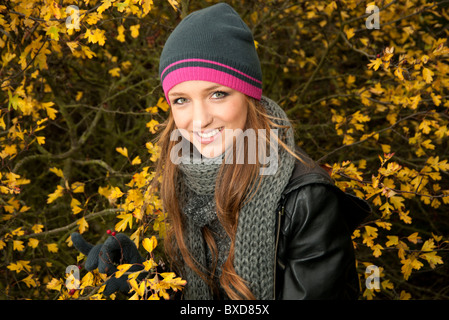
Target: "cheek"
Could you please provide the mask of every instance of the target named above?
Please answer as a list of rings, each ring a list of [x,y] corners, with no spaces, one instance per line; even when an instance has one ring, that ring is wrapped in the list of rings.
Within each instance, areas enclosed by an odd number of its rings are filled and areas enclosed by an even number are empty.
[[[190,121],[189,115],[188,115],[184,113],[175,111],[174,113],[172,110],[173,119],[177,128],[182,129],[188,129]]]
[[[241,103],[237,103],[229,106],[228,105],[227,112],[223,114],[223,118],[227,123],[229,127],[236,129],[241,128],[239,129],[243,129],[245,125],[247,116],[247,107],[245,104]]]
[[[193,139],[191,132],[190,134],[191,126],[190,115],[185,112],[174,112],[172,111],[173,118],[176,128],[175,130],[178,130],[178,135],[179,133],[188,141],[192,141]]]

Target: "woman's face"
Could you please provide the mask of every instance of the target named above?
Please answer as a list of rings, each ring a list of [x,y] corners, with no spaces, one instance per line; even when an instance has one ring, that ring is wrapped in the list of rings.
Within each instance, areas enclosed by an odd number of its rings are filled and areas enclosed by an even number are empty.
[[[202,155],[209,158],[216,157],[223,153],[233,142],[233,138],[234,134],[225,134],[225,128],[227,133],[236,131],[228,131],[239,129],[243,131],[247,117],[248,102],[244,94],[228,87],[211,82],[203,81],[187,81],[178,84],[171,89],[168,95],[170,102],[172,112],[176,126],[184,137],[188,140],[200,151]]]

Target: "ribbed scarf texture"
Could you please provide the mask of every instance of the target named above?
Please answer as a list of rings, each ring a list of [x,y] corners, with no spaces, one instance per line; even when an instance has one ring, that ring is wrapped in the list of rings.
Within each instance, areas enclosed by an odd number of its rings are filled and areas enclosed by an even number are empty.
[[[260,187],[250,202],[243,206],[239,214],[234,255],[234,265],[236,273],[245,280],[255,297],[262,300],[274,299],[275,239],[276,210],[282,193],[288,182],[293,170],[295,159],[279,145],[278,150],[278,170],[273,174],[263,176]],[[211,264],[211,256],[202,234],[202,227],[207,226],[214,234],[214,238],[217,244],[219,256],[216,274],[217,280],[221,272],[221,267],[228,255],[230,240],[218,220],[215,208],[214,194],[217,175],[224,158],[224,153],[216,158],[202,158],[200,162],[178,163],[179,172],[177,184],[177,194],[181,208],[186,217],[185,237],[188,249],[192,253],[195,260],[207,271]],[[207,284],[192,270],[186,267],[183,276],[187,280],[187,284],[184,290],[184,299],[191,300],[206,300],[213,299],[212,293]],[[285,120],[274,120],[277,124],[290,125],[285,113],[274,101],[262,96],[261,104],[266,110],[268,114]],[[290,128],[285,134],[284,142],[293,150],[295,150],[293,132]],[[279,128],[279,138],[284,129]]]

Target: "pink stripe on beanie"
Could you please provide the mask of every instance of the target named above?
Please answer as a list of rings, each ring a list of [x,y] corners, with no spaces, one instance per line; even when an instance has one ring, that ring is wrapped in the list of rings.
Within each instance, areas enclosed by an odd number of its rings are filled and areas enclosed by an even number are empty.
[[[202,80],[217,83],[239,91],[260,101],[262,94],[262,73],[259,59],[255,48],[254,41],[251,31],[232,7],[224,3],[220,3],[192,13],[182,20],[169,37],[164,47],[160,58],[159,71],[163,89],[167,99],[169,91],[179,83],[191,80]]]

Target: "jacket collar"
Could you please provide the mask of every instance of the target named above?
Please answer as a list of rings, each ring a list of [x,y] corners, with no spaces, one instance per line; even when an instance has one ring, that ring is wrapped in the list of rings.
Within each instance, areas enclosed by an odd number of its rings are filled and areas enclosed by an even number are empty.
[[[294,169],[287,185],[283,192],[283,196],[285,196],[292,191],[303,186],[307,184],[314,183],[322,183],[334,185],[333,181],[329,174],[315,162],[300,148],[296,146],[296,152],[300,157],[304,161],[296,160]]]

